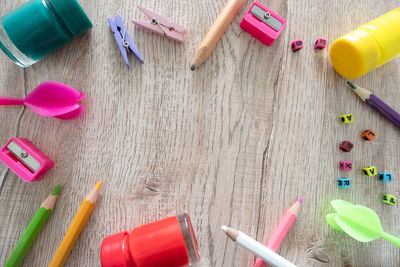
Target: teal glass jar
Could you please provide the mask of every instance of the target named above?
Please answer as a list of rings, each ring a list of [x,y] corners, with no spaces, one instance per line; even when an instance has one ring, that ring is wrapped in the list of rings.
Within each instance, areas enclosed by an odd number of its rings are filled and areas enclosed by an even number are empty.
[[[27,67],[33,64],[60,47],[68,43],[73,37],[81,34],[92,28],[92,24],[77,0],[30,0],[30,1],[0,18],[0,48],[17,64],[23,67]]]

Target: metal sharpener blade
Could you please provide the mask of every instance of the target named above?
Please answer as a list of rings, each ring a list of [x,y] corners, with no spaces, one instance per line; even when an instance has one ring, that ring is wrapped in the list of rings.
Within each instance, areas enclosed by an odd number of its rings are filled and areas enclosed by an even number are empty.
[[[10,152],[27,166],[34,172],[35,172],[39,169],[40,165],[40,163],[35,159],[31,156],[24,150],[18,145],[14,142],[13,141],[8,144],[7,148]]]
[[[267,17],[266,14],[267,12],[258,6],[256,5],[254,5],[250,12],[253,15],[275,30],[275,31],[279,31],[282,26],[282,23],[271,15],[268,13]]]

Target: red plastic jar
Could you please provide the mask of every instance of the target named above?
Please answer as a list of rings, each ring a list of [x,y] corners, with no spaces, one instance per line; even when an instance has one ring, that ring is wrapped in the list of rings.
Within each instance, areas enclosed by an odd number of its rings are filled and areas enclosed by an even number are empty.
[[[162,266],[175,267],[187,266],[200,260],[197,243],[189,216],[185,214],[171,217],[135,228],[129,234],[127,231],[106,237],[101,244],[101,265],[104,267],[158,267]]]

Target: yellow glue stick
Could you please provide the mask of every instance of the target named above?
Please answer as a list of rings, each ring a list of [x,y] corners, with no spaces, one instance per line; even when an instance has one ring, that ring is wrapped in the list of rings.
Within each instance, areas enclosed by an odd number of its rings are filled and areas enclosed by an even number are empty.
[[[342,76],[348,79],[355,79],[384,64],[396,57],[400,54],[400,8],[397,8],[367,23],[353,31],[335,40],[330,49],[330,56],[332,64],[336,71]]]

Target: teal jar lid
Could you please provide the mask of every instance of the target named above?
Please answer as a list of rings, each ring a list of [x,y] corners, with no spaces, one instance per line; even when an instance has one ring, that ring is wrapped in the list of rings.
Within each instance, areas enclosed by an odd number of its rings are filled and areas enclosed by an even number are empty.
[[[77,36],[83,33],[93,27],[92,23],[81,6],[77,0],[48,0],[54,10],[55,10],[57,14],[63,21],[67,27],[74,36]]]

